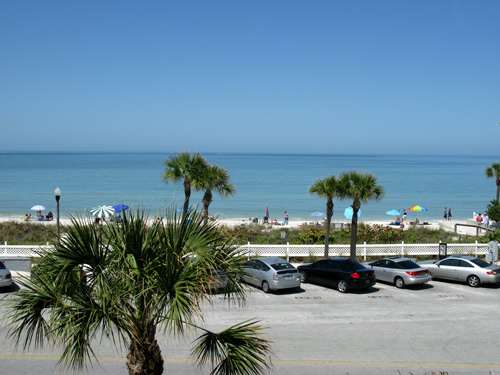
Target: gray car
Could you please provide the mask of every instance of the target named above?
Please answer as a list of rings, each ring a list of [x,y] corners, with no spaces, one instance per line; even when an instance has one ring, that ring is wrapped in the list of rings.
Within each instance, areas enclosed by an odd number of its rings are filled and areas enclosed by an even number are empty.
[[[496,283],[500,282],[500,268],[475,257],[462,255],[456,255],[437,261],[426,261],[418,263],[421,266],[428,269],[433,277],[434,278],[454,280],[465,282],[472,287],[476,287],[484,283]]]
[[[10,290],[12,285],[12,278],[11,273],[3,261],[0,261],[0,289],[5,290]]]
[[[363,265],[368,268],[373,269],[375,273],[376,280],[383,281],[395,284],[397,288],[403,288],[407,285],[423,284],[433,279],[428,269],[420,267],[418,264],[407,258],[385,258],[383,259],[369,263],[364,263]]]
[[[248,283],[262,288],[265,293],[267,293],[281,289],[292,289],[299,288],[301,284],[300,276],[296,268],[288,262],[278,257],[259,257],[261,258],[252,259],[248,261],[243,265],[242,269],[244,272],[243,280]]]

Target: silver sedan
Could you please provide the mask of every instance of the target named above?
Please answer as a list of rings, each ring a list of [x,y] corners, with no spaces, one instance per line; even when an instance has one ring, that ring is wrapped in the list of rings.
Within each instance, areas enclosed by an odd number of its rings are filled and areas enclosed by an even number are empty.
[[[383,281],[395,284],[397,288],[403,288],[407,285],[422,284],[426,283],[432,279],[432,277],[427,269],[421,267],[411,260],[407,258],[385,258],[374,262],[362,264],[366,267],[374,270],[375,274],[376,280]]]
[[[262,258],[251,259],[243,265],[242,269],[245,273],[243,280],[246,282],[262,288],[262,290],[266,293],[280,289],[292,289],[299,288],[301,284],[300,276],[296,268],[288,262],[278,257],[260,257]]]
[[[0,261],[0,289],[5,290],[10,290],[12,285],[12,278],[11,273],[3,261]]]
[[[465,282],[472,287],[476,287],[484,283],[496,283],[500,282],[500,269],[498,266],[492,265],[480,259],[471,256],[459,255],[455,255],[442,260],[434,261],[428,261],[417,263],[421,266],[428,269],[433,277],[434,278],[454,280]]]

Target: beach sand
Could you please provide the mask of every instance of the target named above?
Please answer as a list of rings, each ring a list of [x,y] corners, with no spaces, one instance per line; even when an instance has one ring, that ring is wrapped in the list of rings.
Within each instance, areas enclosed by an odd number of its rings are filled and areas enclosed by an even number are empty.
[[[425,227],[431,229],[442,229],[449,232],[455,232],[455,224],[469,224],[469,220],[452,220],[448,221],[438,220],[430,220]],[[311,221],[295,221],[291,220],[288,225],[277,225],[265,224],[266,227],[270,229],[293,228],[309,224],[317,224],[322,225],[321,222]],[[257,224],[251,222],[247,219],[223,219],[218,221],[219,225],[224,225],[230,227],[234,227],[243,225],[248,226],[252,226]],[[17,222],[24,223],[28,225],[34,223],[52,226],[56,226],[56,221],[36,221],[27,222],[19,218],[21,217],[0,217],[0,222],[12,221]],[[459,226],[457,228],[457,234],[476,236],[476,227]],[[368,221],[360,220],[358,224],[380,225],[389,226],[392,220],[372,220]],[[349,220],[331,222],[334,227],[340,227],[350,223]],[[70,220],[66,218],[62,218],[60,221],[60,225],[62,226],[70,224]],[[399,228],[399,226],[392,225],[393,228]],[[411,228],[407,224],[404,229]],[[263,223],[260,219],[259,224]],[[423,225],[419,225],[419,227],[424,227]]]

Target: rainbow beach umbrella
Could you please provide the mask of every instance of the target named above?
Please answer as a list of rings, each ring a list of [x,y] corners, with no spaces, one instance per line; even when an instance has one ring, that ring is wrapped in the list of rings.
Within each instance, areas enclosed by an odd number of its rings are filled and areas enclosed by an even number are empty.
[[[265,217],[269,218],[269,213],[268,206],[266,206],[265,215]]]
[[[411,207],[407,210],[412,211],[428,211],[428,209],[424,207],[419,205],[416,205]]]

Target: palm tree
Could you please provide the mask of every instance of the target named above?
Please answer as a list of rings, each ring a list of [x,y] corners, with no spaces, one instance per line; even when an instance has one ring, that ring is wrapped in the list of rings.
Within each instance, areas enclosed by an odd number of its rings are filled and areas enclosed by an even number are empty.
[[[374,175],[356,171],[348,171],[342,173],[338,180],[339,197],[342,199],[352,199],[353,201],[352,206],[353,212],[351,228],[350,249],[350,258],[355,260],[356,254],[357,229],[358,217],[358,212],[362,204],[372,200],[378,200],[382,198],[384,194],[383,186],[377,185],[377,179]]]
[[[204,157],[198,153],[181,152],[172,156],[164,161],[165,165],[164,182],[167,183],[170,181],[177,183],[183,181],[185,197],[182,216],[185,218],[189,210],[189,202],[191,194],[191,190],[192,186],[197,186],[197,180],[199,179],[201,171],[208,165]]]
[[[500,195],[500,163],[496,162],[490,166],[486,167],[485,172],[486,177],[491,178],[495,177],[497,189],[496,194],[496,201],[499,201]]]
[[[212,191],[216,191],[221,197],[225,198],[234,195],[235,191],[235,187],[230,182],[230,178],[227,170],[217,165],[208,165],[203,171],[197,185],[197,189],[203,190],[205,191],[203,196],[202,201],[204,212],[204,222],[207,223],[209,215],[208,209],[213,197]]]
[[[163,359],[157,339],[158,334],[182,337],[188,328],[201,329],[202,333],[192,354],[203,364],[215,359],[213,374],[259,374],[269,368],[267,361],[271,343],[262,337],[263,328],[253,320],[241,323],[217,333],[206,330],[196,324],[198,320],[203,321],[202,306],[207,299],[214,273],[222,269],[227,275],[230,292],[225,293],[228,298],[244,298],[244,290],[239,278],[241,274],[239,268],[246,259],[220,234],[215,225],[201,223],[199,212],[194,212],[181,219],[168,212],[165,226],[159,221],[148,222],[148,218],[138,211],[124,215],[122,225],[95,227],[90,219],[72,219],[71,226],[66,228],[64,237],[59,237],[54,244],[55,250],[41,250],[41,262],[31,276],[18,280],[22,287],[9,302],[7,318],[10,325],[10,334],[18,343],[23,342],[25,350],[31,347],[40,347],[46,343],[60,343],[64,349],[60,362],[76,371],[82,369],[88,359],[92,361],[95,352],[91,345],[103,337],[108,337],[116,346],[128,346],[127,365],[129,375],[158,375],[163,373]]]
[[[309,191],[312,195],[316,194],[320,197],[327,197],[326,210],[325,247],[324,252],[324,258],[327,259],[329,250],[329,235],[331,223],[331,219],[333,215],[333,206],[334,208],[333,197],[338,196],[338,191],[337,182],[335,177],[336,176],[332,175],[321,179],[316,180],[314,184],[309,187]]]

